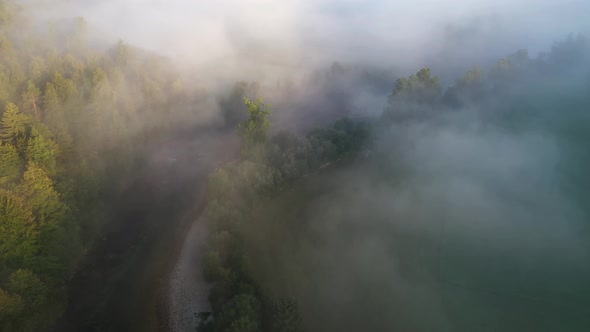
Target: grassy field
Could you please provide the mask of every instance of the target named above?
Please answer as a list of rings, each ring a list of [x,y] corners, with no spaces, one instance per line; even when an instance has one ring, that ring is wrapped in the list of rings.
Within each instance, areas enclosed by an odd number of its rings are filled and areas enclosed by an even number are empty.
[[[481,216],[454,218],[454,210],[469,213],[470,206],[449,206],[449,202],[441,201],[437,207],[418,208],[425,195],[411,193],[397,194],[399,185],[386,180],[366,161],[344,167],[338,166],[306,178],[288,191],[260,205],[253,221],[246,226],[246,243],[248,263],[254,276],[267,293],[277,296],[295,296],[300,303],[309,331],[590,331],[590,267],[586,251],[561,248],[549,229],[526,229],[527,225],[514,225],[520,220],[511,220],[504,223],[488,222]]]

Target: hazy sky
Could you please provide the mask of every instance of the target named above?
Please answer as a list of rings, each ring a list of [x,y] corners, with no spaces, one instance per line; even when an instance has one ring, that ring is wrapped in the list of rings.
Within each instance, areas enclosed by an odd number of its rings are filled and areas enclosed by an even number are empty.
[[[469,48],[473,58],[478,55],[503,54],[516,48],[528,48],[534,53],[570,32],[588,31],[590,24],[586,14],[590,11],[590,2],[583,0],[460,0],[447,1],[427,0],[399,1],[371,0],[285,0],[281,1],[263,0],[240,1],[236,0],[199,1],[187,0],[105,0],[101,1],[64,1],[69,9],[58,7],[53,3],[44,9],[51,8],[56,15],[84,16],[90,23],[117,38],[184,60],[201,63],[237,55],[252,61],[292,65],[309,64],[309,60],[330,62],[336,60],[405,65],[419,64],[435,54],[447,52],[446,48]]]

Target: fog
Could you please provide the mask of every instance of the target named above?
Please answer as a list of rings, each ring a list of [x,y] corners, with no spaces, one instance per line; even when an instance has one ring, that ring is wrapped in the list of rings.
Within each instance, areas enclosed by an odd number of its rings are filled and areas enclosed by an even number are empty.
[[[395,79],[416,72],[419,68],[429,66],[445,86],[449,86],[468,69],[476,65],[484,67],[519,49],[527,49],[531,58],[550,50],[552,43],[572,33],[590,32],[590,23],[583,17],[590,5],[584,0],[560,1],[552,0],[486,1],[447,1],[421,0],[409,2],[335,0],[307,1],[283,1],[257,0],[248,2],[229,0],[211,2],[182,0],[165,1],[151,0],[62,1],[28,0],[23,3],[34,12],[40,21],[82,16],[88,23],[90,36],[109,45],[118,40],[168,57],[172,65],[193,84],[205,87],[213,96],[226,95],[236,81],[259,82],[263,88],[260,93],[276,107],[278,127],[292,129],[303,124],[304,130],[326,122],[316,109],[323,109],[326,114],[377,116],[385,105]],[[325,82],[312,81],[314,77],[322,76],[335,61],[357,70],[342,77],[331,77]],[[276,91],[278,86],[290,85],[290,91]]]
[[[459,110],[425,110],[426,116],[387,125],[371,148],[376,156],[365,166],[339,170],[322,183],[324,193],[315,196],[302,211],[307,222],[300,233],[287,235],[295,240],[276,243],[258,234],[251,245],[259,260],[253,273],[265,288],[277,294],[298,296],[307,326],[313,331],[357,330],[388,331],[394,328],[419,331],[540,330],[584,331],[589,323],[583,314],[590,303],[588,292],[590,245],[588,241],[588,212],[579,165],[588,162],[577,158],[585,143],[567,136],[569,127],[589,122],[579,111],[589,102],[582,97],[588,90],[587,65],[583,61],[572,70],[567,63],[558,65],[558,74],[543,77],[547,82],[540,84],[533,73],[525,72],[501,92]],[[75,2],[54,9],[54,15],[84,16],[90,25],[113,37],[169,57],[176,66],[197,81],[214,87],[214,94],[223,95],[235,80],[258,81],[262,86],[259,93],[273,104],[275,128],[301,131],[324,125],[343,115],[380,116],[396,78],[416,72],[421,66],[429,66],[447,88],[469,68],[477,64],[487,72],[495,61],[520,49],[527,49],[532,60],[571,33],[588,32],[590,23],[584,16],[590,9],[588,1],[414,1],[410,2],[362,1],[221,1],[206,3],[179,1],[127,1]],[[265,234],[267,225],[256,224],[253,232]],[[344,71],[328,69],[336,61],[344,65]],[[379,79],[362,76],[365,70],[373,70]]]
[[[347,0],[285,1],[256,0],[248,2],[229,0],[211,2],[182,0],[68,1],[50,1],[28,0],[45,3],[37,6],[39,15],[45,17],[83,16],[91,26],[117,39],[152,50],[186,64],[204,69],[214,64],[216,72],[223,72],[229,68],[243,75],[255,64],[257,76],[247,78],[261,80],[260,74],[279,69],[307,69],[337,61],[400,67],[410,70],[423,65],[455,66],[459,64],[466,66],[481,63],[482,59],[495,59],[515,49],[528,48],[532,55],[545,48],[553,41],[569,33],[586,31],[590,28],[584,14],[590,5],[584,0],[558,1],[554,0],[450,1],[424,0],[405,2]]]
[[[588,166],[587,144],[589,121],[590,70],[587,51],[576,63],[566,61],[550,63],[546,72],[520,71],[486,90],[486,97],[457,107],[412,105],[413,117],[385,121],[381,115],[387,104],[396,79],[428,66],[440,77],[443,89],[453,86],[466,70],[478,64],[488,74],[495,61],[521,49],[527,49],[530,62],[541,63],[556,41],[590,30],[590,2],[583,0],[560,1],[554,0],[399,1],[323,0],[314,1],[228,0],[217,1],[161,0],[50,1],[26,0],[39,21],[83,16],[94,34],[113,43],[118,40],[166,56],[191,84],[207,86],[208,102],[192,106],[207,105],[207,113],[223,111],[217,97],[228,96],[235,81],[260,82],[258,93],[273,105],[273,130],[287,129],[301,134],[346,115],[376,120],[377,133],[366,162],[342,167],[327,175],[317,175],[320,188],[300,210],[302,225],[283,242],[274,239],[264,219],[248,230],[249,250],[259,256],[252,264],[254,277],[271,293],[298,297],[309,331],[388,331],[394,328],[410,331],[548,330],[587,331],[590,325],[586,315],[590,304],[590,268]]]
[[[555,331],[585,331],[590,325],[587,316],[590,300],[589,285],[590,231],[587,188],[588,176],[580,169],[587,167],[589,159],[584,151],[590,118],[587,113],[589,83],[586,79],[569,74],[553,75],[550,81],[531,83],[492,95],[489,100],[462,109],[425,111],[427,116],[389,124],[372,147],[372,157],[367,161],[306,180],[281,200],[272,201],[289,211],[282,215],[296,225],[281,232],[274,225],[282,214],[273,215],[252,230],[251,243],[256,261],[252,262],[254,273],[273,292],[295,296],[301,300],[308,327],[313,331],[360,330],[383,331],[400,330],[423,331]]]

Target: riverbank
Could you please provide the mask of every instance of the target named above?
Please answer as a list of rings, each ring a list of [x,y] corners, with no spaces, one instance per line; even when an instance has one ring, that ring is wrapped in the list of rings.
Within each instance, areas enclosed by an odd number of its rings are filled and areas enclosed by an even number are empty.
[[[215,167],[232,157],[233,135],[222,133],[206,133],[181,139],[171,139],[154,145],[147,164],[130,187],[114,200],[118,203],[111,207],[110,220],[97,244],[87,254],[79,270],[68,285],[68,308],[54,331],[159,331],[164,325],[161,313],[166,310],[160,293],[183,250],[184,242],[198,214],[198,207],[203,207],[207,176]]]
[[[206,222],[204,216],[202,215],[193,222],[187,234],[177,261],[167,279],[167,284],[164,288],[166,299],[166,316],[161,318],[163,323],[167,323],[161,331],[172,332],[177,332],[194,331],[198,321],[196,317],[196,313],[211,310],[208,300],[208,296],[210,287],[205,281],[202,271],[202,260],[207,244],[208,235]]]
[[[171,294],[172,277],[175,273],[179,262],[187,250],[186,243],[194,237],[192,230],[199,219],[206,206],[205,190],[201,187],[201,191],[195,200],[197,203],[192,210],[188,212],[179,223],[174,243],[171,249],[172,251],[167,255],[166,266],[159,279],[158,291],[156,303],[156,313],[154,325],[152,331],[168,332],[173,331],[173,326],[176,324],[174,319],[178,319],[178,317],[171,314],[171,304],[174,303],[174,298]]]

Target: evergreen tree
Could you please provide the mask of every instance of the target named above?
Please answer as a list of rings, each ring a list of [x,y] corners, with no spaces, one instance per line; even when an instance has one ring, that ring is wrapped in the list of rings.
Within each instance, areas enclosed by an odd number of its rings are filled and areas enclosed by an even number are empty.
[[[33,256],[38,250],[37,240],[38,234],[37,226],[34,222],[34,218],[32,213],[22,200],[13,193],[0,189],[0,270],[5,266],[17,266],[28,258]]]
[[[37,121],[41,120],[41,115],[39,107],[39,100],[41,95],[41,91],[40,91],[32,80],[27,81],[27,87],[25,91],[22,96],[23,101],[23,105],[26,105],[27,109],[31,110]]]
[[[23,180],[19,188],[19,193],[31,208],[35,215],[38,222],[51,222],[55,223],[61,221],[65,216],[68,210],[64,203],[60,199],[60,194],[54,189],[54,183],[49,177],[46,171],[33,162],[29,162],[27,169],[23,176]]]
[[[13,145],[9,144],[2,144],[0,147],[0,186],[5,185],[8,183],[17,181],[19,179],[24,167],[24,164],[19,155],[17,149]]]
[[[34,129],[33,138],[29,140],[28,146],[26,152],[26,154],[28,161],[33,162],[44,170],[48,175],[53,176],[57,175],[58,166],[57,168],[58,145],[51,140],[44,137],[35,130]]]
[[[0,137],[3,142],[13,144],[26,138],[31,124],[31,117],[21,113],[16,105],[12,103],[8,103],[4,109],[4,113],[0,121]]]
[[[60,105],[60,100],[56,89],[54,84],[52,82],[48,82],[46,85],[44,92],[43,99],[44,105],[48,112],[52,112],[57,110]]]
[[[301,314],[296,300],[291,298],[287,298],[281,300],[275,307],[274,311],[274,315],[272,323],[272,332],[303,332],[303,319]]]

